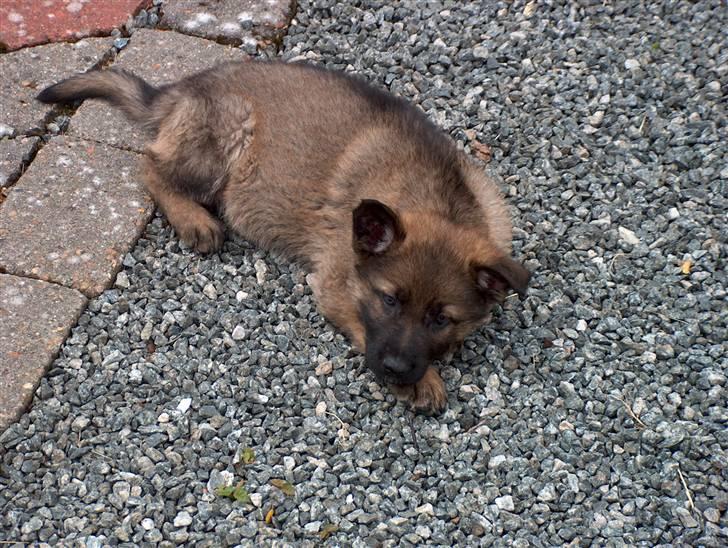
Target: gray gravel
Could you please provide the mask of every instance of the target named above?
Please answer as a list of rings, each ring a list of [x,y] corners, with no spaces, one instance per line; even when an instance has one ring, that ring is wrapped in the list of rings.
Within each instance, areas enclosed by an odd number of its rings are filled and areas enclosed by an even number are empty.
[[[725,545],[728,532],[726,297],[726,139],[725,90],[728,85],[727,8],[720,2],[596,2],[501,3],[367,2],[302,1],[281,53],[355,71],[416,102],[467,148],[476,140],[492,146],[492,168],[516,207],[516,252],[537,272],[528,300],[508,304],[492,325],[473,336],[442,372],[451,391],[448,411],[439,418],[413,417],[372,379],[346,341],[317,315],[302,271],[238,241],[229,241],[220,255],[204,259],[180,247],[168,226],[158,217],[126,261],[115,287],[92,302],[39,390],[32,411],[0,437],[0,539],[32,542],[85,541],[86,545],[197,542],[201,545],[262,544],[278,539],[293,545],[314,545],[329,524],[338,527],[327,542],[344,546],[440,544],[557,545]],[[251,496],[249,505],[213,496],[211,489],[242,481]],[[270,482],[282,478],[296,487],[291,498]]]

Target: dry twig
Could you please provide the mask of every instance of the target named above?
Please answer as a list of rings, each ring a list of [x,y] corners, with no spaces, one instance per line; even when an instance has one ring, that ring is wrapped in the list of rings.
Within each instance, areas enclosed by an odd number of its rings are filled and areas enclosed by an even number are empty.
[[[490,422],[491,418],[492,417],[488,417],[488,418],[482,420],[473,426],[469,429],[468,429],[466,433],[471,433],[475,431],[482,426],[486,425],[489,420]]]
[[[695,509],[694,502],[689,489],[680,468],[679,464],[676,463],[676,468],[686,494],[691,511]]]
[[[642,421],[640,419],[634,412],[631,406],[623,399],[619,397],[615,396],[610,396],[621,402],[630,416],[640,427],[644,428],[648,428],[646,424]]]

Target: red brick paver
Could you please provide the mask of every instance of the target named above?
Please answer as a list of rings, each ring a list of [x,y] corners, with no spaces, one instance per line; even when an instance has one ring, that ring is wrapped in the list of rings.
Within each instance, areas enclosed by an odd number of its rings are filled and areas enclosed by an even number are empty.
[[[151,5],[152,0],[0,0],[0,49],[13,50],[28,46],[52,42],[76,40],[84,37],[106,35],[113,29],[119,27],[125,23],[128,17]]]

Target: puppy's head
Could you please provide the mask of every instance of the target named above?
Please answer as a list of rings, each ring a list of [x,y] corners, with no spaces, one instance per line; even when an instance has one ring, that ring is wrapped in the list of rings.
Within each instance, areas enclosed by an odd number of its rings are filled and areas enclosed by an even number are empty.
[[[458,345],[467,335],[485,320],[494,304],[501,301],[512,290],[524,295],[530,275],[528,271],[474,229],[453,225],[439,216],[422,213],[399,214],[377,200],[363,200],[353,212],[353,245],[357,259],[356,268],[360,317],[365,330],[365,354],[367,366],[384,382],[403,385],[415,383],[421,379],[430,363]]]

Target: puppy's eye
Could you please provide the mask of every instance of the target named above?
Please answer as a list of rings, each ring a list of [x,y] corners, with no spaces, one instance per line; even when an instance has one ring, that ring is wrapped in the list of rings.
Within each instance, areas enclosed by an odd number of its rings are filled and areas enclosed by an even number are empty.
[[[395,307],[398,303],[398,301],[396,297],[388,294],[382,294],[382,299],[385,305],[389,307]]]
[[[433,325],[437,328],[442,328],[446,326],[450,323],[450,319],[444,314],[443,313],[439,313],[434,319],[433,321]]]

